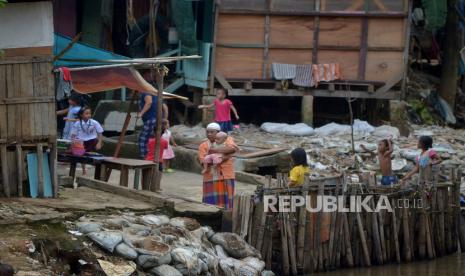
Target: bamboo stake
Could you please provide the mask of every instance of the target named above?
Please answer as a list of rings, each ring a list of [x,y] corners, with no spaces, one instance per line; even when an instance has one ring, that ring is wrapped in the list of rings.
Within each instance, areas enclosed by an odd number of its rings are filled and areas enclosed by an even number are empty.
[[[314,267],[318,269],[320,266],[318,265],[322,262],[319,261],[322,259],[322,254],[320,242],[321,234],[321,211],[316,212],[316,225],[314,237],[315,241],[314,242],[314,248],[315,252],[314,257],[315,262]],[[320,196],[323,195],[324,191],[324,185],[321,181],[318,185],[318,194],[316,195]]]
[[[398,227],[396,215],[396,209],[394,208],[392,213],[392,236],[394,240],[395,254],[397,263],[399,263],[400,265],[401,260],[399,247],[398,232]],[[391,206],[395,206],[394,203],[394,199],[392,199],[391,202]]]
[[[285,223],[288,241],[289,253],[291,268],[292,273],[293,275],[297,275],[297,271],[296,252],[295,239],[294,232],[291,225],[292,223],[289,219],[289,214],[285,212]]]
[[[300,208],[299,217],[298,229],[297,248],[297,266],[299,267],[303,267],[304,259],[305,238],[306,230],[306,223],[307,211],[305,207],[305,206]],[[308,191],[303,191],[302,194],[303,197],[306,198],[308,194]],[[308,177],[306,174],[305,178],[307,179]],[[309,181],[305,181],[306,184]]]
[[[403,230],[404,244],[405,260],[409,263],[412,259],[410,240],[410,234],[408,218],[408,212],[407,208],[402,208],[402,222]],[[403,198],[404,200],[406,199],[404,198]]]
[[[381,210],[378,215],[379,230],[380,236],[383,261],[386,262],[388,261],[387,251],[386,246],[385,234],[384,227],[384,218],[385,214],[384,210]]]
[[[238,221],[239,217],[240,201],[240,197],[239,195],[235,195],[233,199],[233,203],[232,220],[232,232],[238,234]]]
[[[366,266],[371,266],[370,254],[368,248],[364,230],[363,227],[361,216],[359,212],[356,213],[356,218],[358,227],[359,235],[361,243],[363,254],[364,262]]]
[[[372,233],[372,237],[374,246],[375,254],[375,259],[377,260],[378,264],[383,264],[383,255],[381,245],[380,236],[380,232],[378,222],[378,216],[376,212],[372,212],[371,215]],[[372,208],[374,208],[374,199],[370,200]]]
[[[349,267],[353,267],[354,265],[354,260],[352,251],[352,247],[350,238],[350,234],[348,221],[347,214],[345,213],[342,214],[343,225],[344,241],[345,239],[346,257],[347,264]]]

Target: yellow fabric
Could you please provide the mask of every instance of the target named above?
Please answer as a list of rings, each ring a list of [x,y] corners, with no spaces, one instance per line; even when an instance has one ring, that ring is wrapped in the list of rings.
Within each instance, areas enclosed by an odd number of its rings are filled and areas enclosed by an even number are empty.
[[[310,172],[310,170],[308,166],[307,167],[305,166],[300,165],[292,168],[292,169],[290,172],[290,179],[293,183],[293,185],[303,185],[304,183],[304,176],[305,174]]]

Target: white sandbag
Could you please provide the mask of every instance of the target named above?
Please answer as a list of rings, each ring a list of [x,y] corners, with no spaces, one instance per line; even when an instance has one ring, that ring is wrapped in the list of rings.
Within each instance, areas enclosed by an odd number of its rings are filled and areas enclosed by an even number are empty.
[[[89,238],[95,242],[100,246],[106,250],[112,253],[117,245],[122,242],[123,238],[121,233],[116,231],[103,231],[99,232],[93,232],[89,234],[88,235]]]
[[[150,274],[157,276],[182,276],[182,273],[180,272],[175,268],[171,266],[167,265],[160,265],[162,266],[155,267],[150,270],[149,271]]]
[[[321,127],[315,129],[315,133],[319,136],[323,137],[330,136],[334,135],[335,136],[339,135],[350,134],[351,130],[349,125],[343,125],[332,122]]]
[[[220,245],[215,245],[216,254],[220,259],[224,259],[229,257],[229,255],[225,252],[224,248]]]
[[[266,132],[270,133],[287,135],[294,136],[309,136],[314,134],[314,129],[306,124],[304,123],[291,124],[266,122],[261,125],[261,129]]]
[[[93,222],[77,222],[76,225],[78,231],[84,234],[93,233],[91,232],[96,232],[100,231],[102,227],[101,223]]]
[[[401,157],[405,158],[406,159],[414,162],[416,161],[416,157],[420,155],[421,154],[421,150],[419,149],[401,149],[400,152]]]
[[[199,264],[199,260],[198,256],[194,251],[193,249],[189,248],[180,248],[180,247],[173,249],[171,252],[171,256],[174,262],[178,263],[183,265],[181,266],[185,266],[190,275],[195,275],[199,274],[202,270],[202,268]],[[175,266],[178,267],[180,266]]]
[[[196,230],[196,229],[200,228],[201,225],[194,219],[186,217],[176,217],[169,220],[169,224],[176,227],[185,228],[190,231]]]
[[[376,127],[372,133],[370,134],[380,140],[383,139],[387,139],[391,137],[394,139],[396,139],[400,137],[400,132],[398,128],[392,126],[386,125],[381,125],[383,126]]]
[[[402,171],[407,165],[407,161],[404,159],[395,159],[393,160],[392,161],[392,170],[397,172],[398,171]]]
[[[229,255],[235,258],[244,258],[252,256],[256,256],[260,257],[260,252],[246,242],[243,238],[236,234],[227,232],[223,232],[221,233],[217,233],[211,237],[211,242],[217,245],[221,245]]]
[[[140,217],[141,223],[148,225],[152,225],[159,226],[169,223],[170,219],[165,215],[152,215],[148,214],[150,215],[145,215]]]
[[[242,261],[259,272],[263,271],[265,267],[265,262],[255,257],[249,257],[242,259]]]
[[[129,260],[134,260],[138,257],[138,253],[131,247],[123,242],[119,244],[118,244],[115,249],[115,253],[116,253],[122,257]]]
[[[371,126],[368,122],[356,119],[355,119],[353,124],[354,134],[363,136],[367,136],[371,134],[375,129],[373,126]]]
[[[315,129],[316,134],[323,137],[328,136],[335,136],[351,134],[351,125],[344,125],[332,122],[321,127]],[[370,133],[374,131],[374,127],[369,124],[368,122],[355,119],[353,125],[354,135],[362,136],[366,136],[370,134]]]
[[[261,276],[275,276],[275,275],[272,271],[266,270],[265,270],[261,272]]]
[[[169,264],[171,261],[171,255],[169,254],[162,256],[148,255],[142,254],[137,257],[137,265],[143,269],[146,270],[155,267],[165,264]]]

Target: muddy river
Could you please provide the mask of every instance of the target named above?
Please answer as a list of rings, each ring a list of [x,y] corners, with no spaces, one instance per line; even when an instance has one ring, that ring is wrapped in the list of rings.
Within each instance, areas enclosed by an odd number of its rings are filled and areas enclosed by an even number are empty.
[[[311,275],[326,276],[357,276],[361,275],[366,276],[385,276],[390,275],[425,276],[452,276],[465,275],[465,253],[463,254],[457,254],[444,257],[429,261],[420,261],[407,264],[395,265],[397,264],[378,266],[367,268],[342,269],[336,271],[314,274]]]

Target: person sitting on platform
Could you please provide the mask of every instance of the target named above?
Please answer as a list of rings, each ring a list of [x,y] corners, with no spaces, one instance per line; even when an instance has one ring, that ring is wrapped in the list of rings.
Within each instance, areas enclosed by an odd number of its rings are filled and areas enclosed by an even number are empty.
[[[82,142],[86,153],[101,149],[103,144],[103,129],[100,123],[95,120],[91,118],[91,107],[82,107],[78,113],[79,120],[72,125],[71,134],[71,139],[74,143],[78,142]],[[85,164],[82,164],[83,175],[86,175],[86,171]]]

